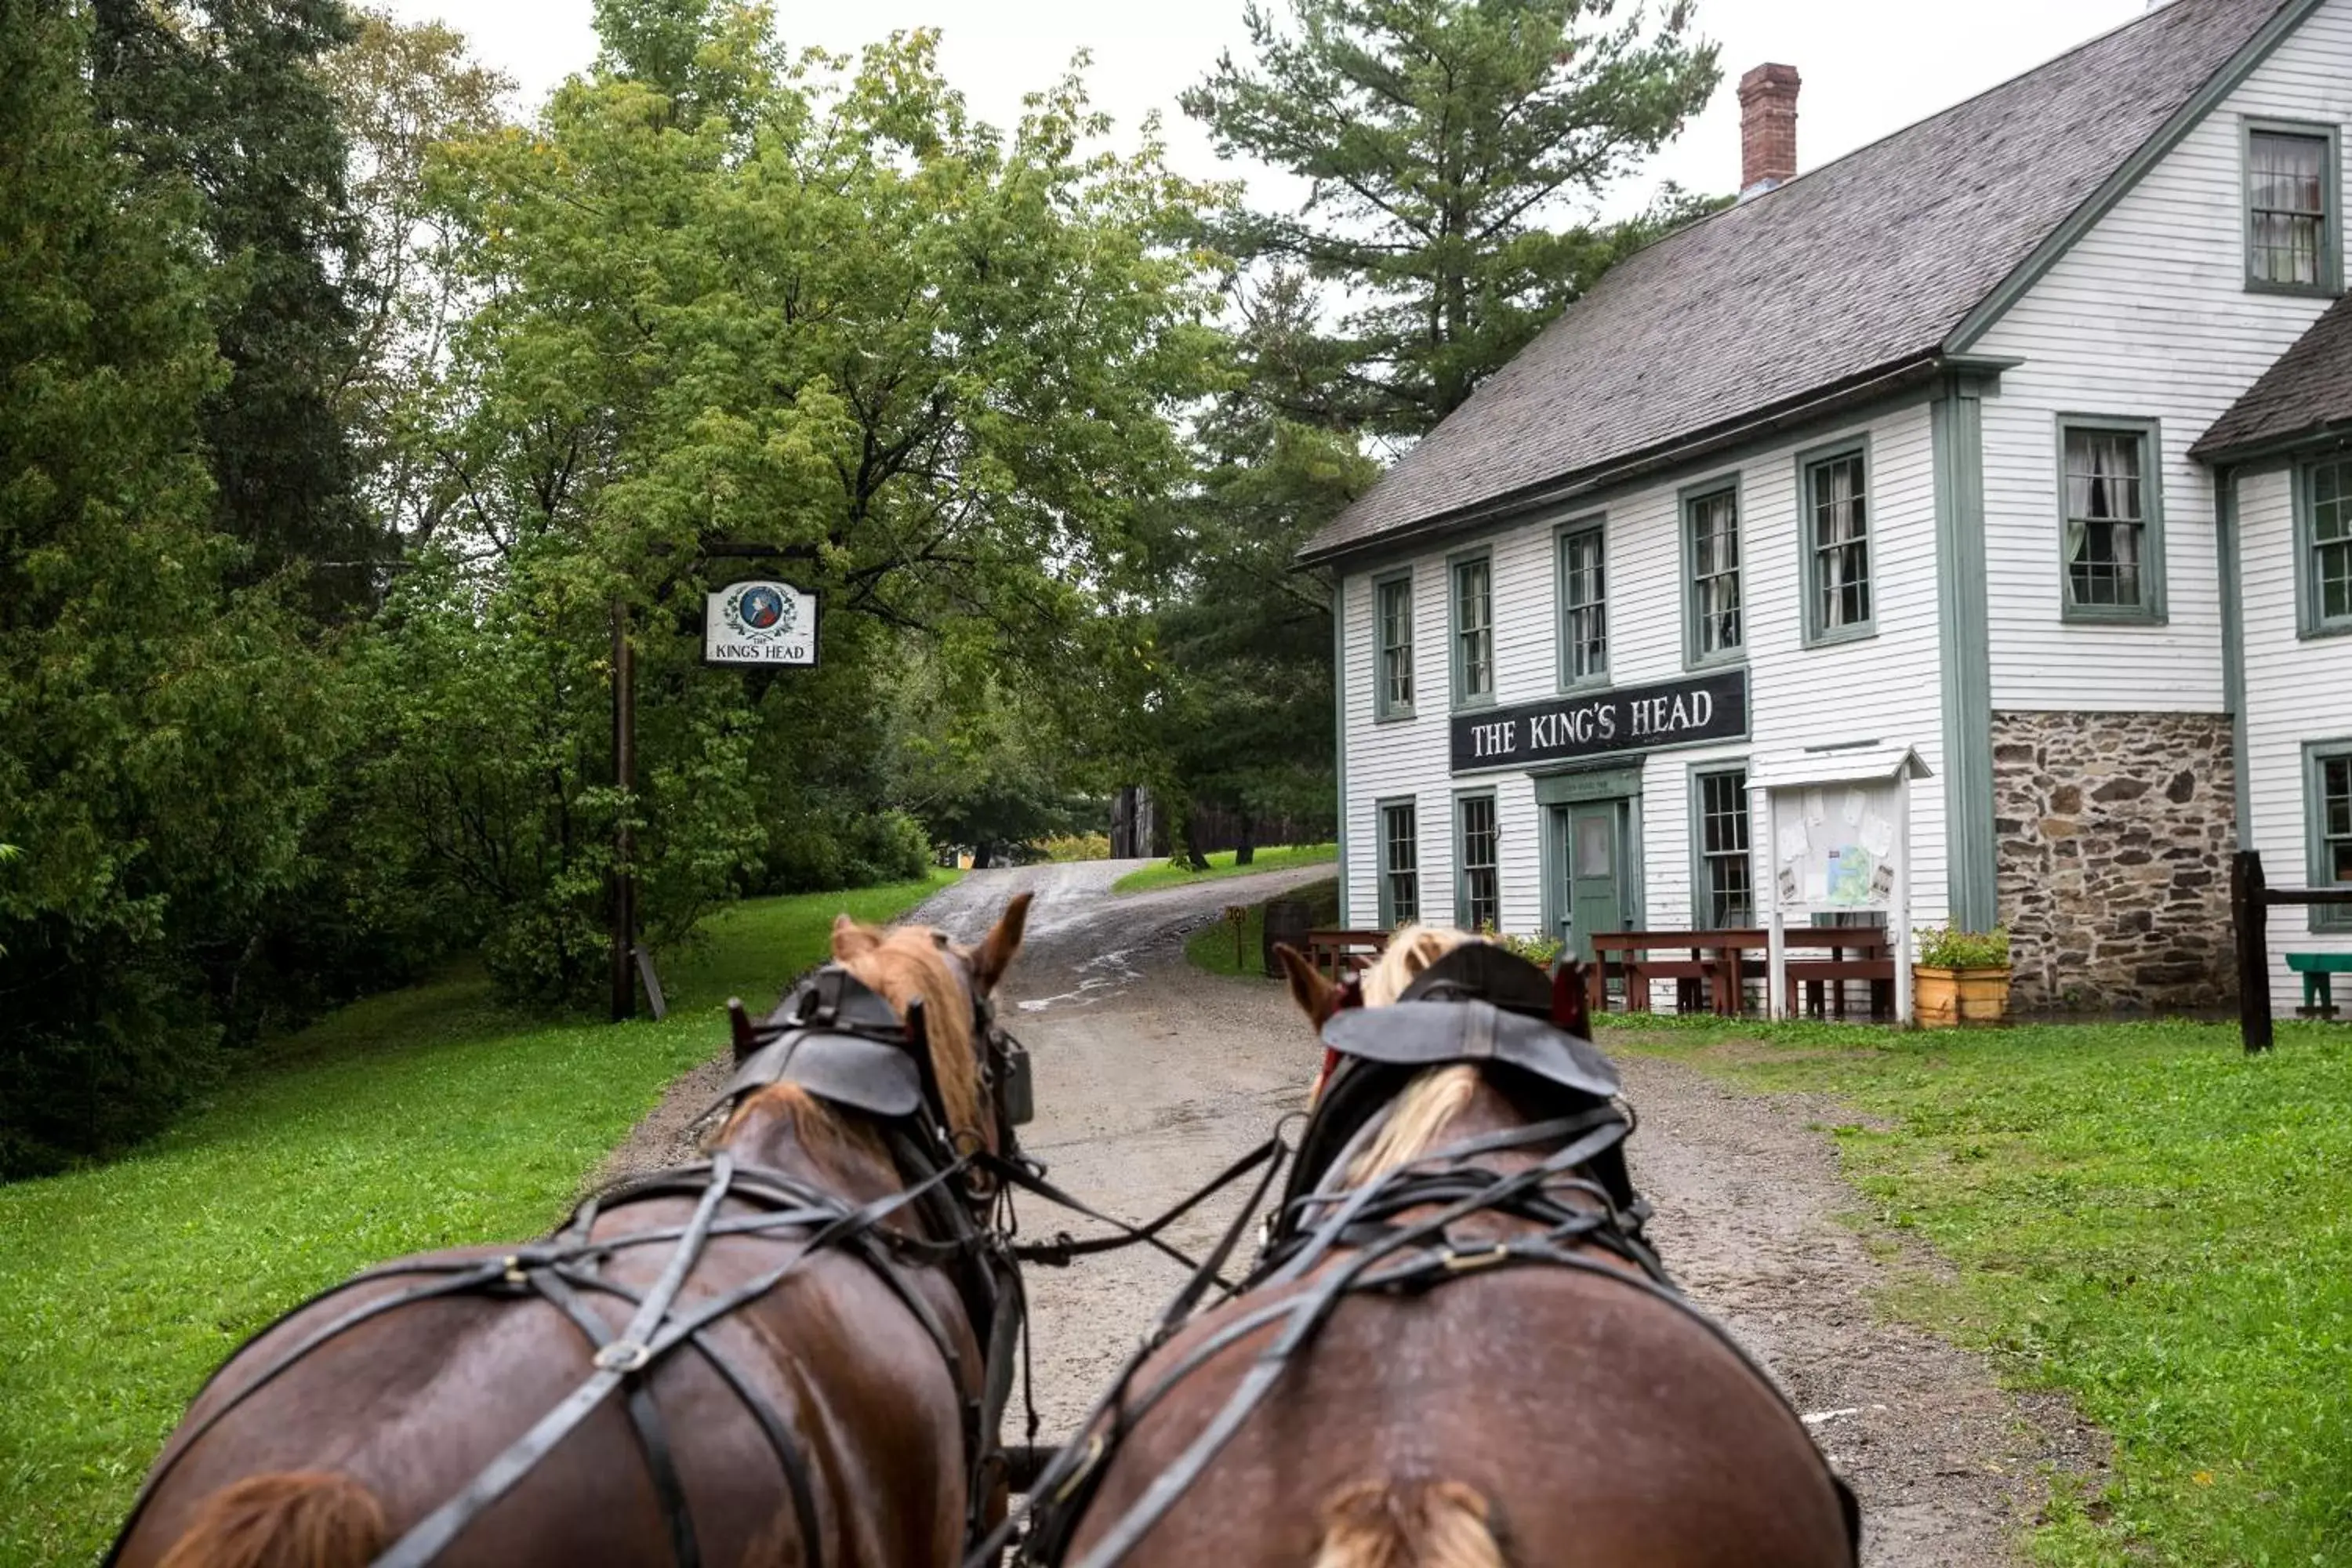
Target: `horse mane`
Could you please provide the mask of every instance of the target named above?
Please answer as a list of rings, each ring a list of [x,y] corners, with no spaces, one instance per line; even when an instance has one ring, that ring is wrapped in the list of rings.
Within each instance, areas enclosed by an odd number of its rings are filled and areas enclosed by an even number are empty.
[[[1471,1100],[1482,1079],[1476,1068],[1459,1063],[1424,1069],[1414,1077],[1391,1107],[1377,1134],[1349,1164],[1342,1178],[1347,1186],[1360,1186],[1423,1155]],[[1455,928],[1413,926],[1400,928],[1380,956],[1359,977],[1364,1006],[1392,1005],[1425,969],[1450,952],[1483,937]]]
[[[929,927],[908,926],[881,931],[861,926],[835,932],[835,959],[854,977],[887,1001],[903,1020],[914,1001],[922,1003],[932,1069],[950,1131],[961,1146],[991,1147],[991,1130],[983,1120],[979,1065],[972,1035],[972,1002]],[[807,1144],[833,1143],[880,1154],[883,1148],[869,1128],[851,1125],[817,1100],[791,1083],[777,1083],[749,1096],[726,1123],[719,1138],[729,1138],[755,1107],[790,1117],[796,1137]]]

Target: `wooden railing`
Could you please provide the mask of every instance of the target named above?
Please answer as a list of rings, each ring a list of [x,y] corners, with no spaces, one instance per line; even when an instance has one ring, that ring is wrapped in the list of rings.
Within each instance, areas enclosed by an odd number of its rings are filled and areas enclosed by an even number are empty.
[[[2231,910],[2236,943],[2242,1040],[2248,1053],[2270,1049],[2274,1042],[2274,1026],[2270,990],[2268,913],[2273,907],[2326,906],[2352,908],[2352,887],[2323,889],[2269,889],[2258,851],[2241,851],[2232,858]]]
[[[1650,987],[1656,982],[1688,982],[1703,991],[1708,1009],[1721,1015],[1743,1013],[1747,982],[1766,978],[1770,933],[1760,928],[1707,931],[1654,931],[1594,933],[1588,939],[1596,955],[1588,978],[1590,1002],[1596,1010],[1607,1007],[1611,982],[1622,983],[1625,1009],[1632,1012],[1651,1011]],[[1801,985],[1826,1010],[1825,987],[1851,981],[1873,984],[1873,1013],[1891,1012],[1895,959],[1893,940],[1882,928],[1868,926],[1826,927],[1785,927],[1783,943],[1788,949],[1827,950],[1822,958],[1790,958],[1786,962],[1787,1010],[1794,1013]]]

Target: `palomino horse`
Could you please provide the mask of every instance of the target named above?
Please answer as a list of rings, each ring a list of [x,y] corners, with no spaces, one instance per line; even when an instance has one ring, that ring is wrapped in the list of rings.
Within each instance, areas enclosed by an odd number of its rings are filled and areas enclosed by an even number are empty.
[[[879,931],[838,920],[829,963],[757,1029],[736,1008],[738,1070],[709,1162],[629,1183],[589,1203],[545,1243],[421,1256],[377,1269],[299,1309],[248,1343],[214,1377],[160,1458],[111,1558],[142,1568],[354,1568],[364,1563],[601,1564],[953,1564],[973,1528],[1002,1513],[1004,1489],[995,1435],[1021,1303],[1002,1239],[982,1228],[992,1189],[961,1155],[1009,1144],[1008,1080],[1026,1061],[995,1026],[987,998],[1018,952],[1029,900],[1019,894],[974,949],[919,926]]]
[[[1852,1505],[1796,1415],[1763,1373],[1672,1289],[1646,1245],[1619,1144],[1632,1127],[1612,1065],[1587,1041],[1580,978],[1571,968],[1557,981],[1502,949],[1456,931],[1404,931],[1360,980],[1360,1008],[1293,951],[1281,949],[1293,993],[1333,1049],[1266,1251],[1238,1297],[1184,1323],[1128,1370],[1077,1442],[1038,1479],[1024,1562],[1129,1568],[1497,1568],[1542,1564],[1829,1568],[1856,1560]]]

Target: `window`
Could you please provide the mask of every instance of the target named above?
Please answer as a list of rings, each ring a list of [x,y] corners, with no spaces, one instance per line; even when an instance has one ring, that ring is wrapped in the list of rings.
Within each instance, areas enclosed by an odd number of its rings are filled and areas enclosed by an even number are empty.
[[[1562,608],[1560,683],[1566,687],[1605,681],[1608,673],[1605,561],[1603,528],[1598,523],[1575,525],[1559,535],[1559,595]]]
[[[1419,920],[1416,805],[1411,801],[1382,804],[1379,808],[1380,841],[1379,923],[1389,930]]]
[[[1754,922],[1747,776],[1743,768],[1700,773],[1693,774],[1694,808],[1696,812],[1695,887],[1695,919],[1703,930],[1744,929]]]
[[[2302,630],[2306,637],[2352,631],[2352,459],[2336,459],[2315,464],[2305,470],[2296,529]]]
[[[1743,645],[1738,491],[1734,487],[1685,498],[1685,556],[1690,598],[1687,655],[1693,663],[1738,656]]]
[[[2306,873],[2311,887],[2352,885],[2352,739],[2306,744],[2306,814],[2309,828]],[[2337,906],[2311,906],[2310,929],[2314,931],[2352,931],[2352,909]]]
[[[1414,680],[1412,581],[1409,574],[1379,582],[1375,587],[1377,650],[1375,718],[1411,717],[1414,698]]]
[[[2249,123],[2244,135],[2246,268],[2248,287],[2258,289],[2332,294],[2339,285],[2340,272],[2336,132],[2332,127]]]
[[[2061,425],[2063,612],[2067,620],[2155,621],[2162,619],[2162,574],[2158,427],[2153,421],[2081,419]]]
[[[1492,605],[1490,562],[1484,557],[1456,562],[1453,567],[1454,697],[1456,704],[1491,700],[1494,690]]]
[[[1809,641],[1819,641],[1866,635],[1874,628],[1869,538],[1867,459],[1863,449],[1852,449],[1807,463],[1803,468],[1806,634]]]
[[[1456,921],[1464,930],[1475,931],[1499,928],[1498,843],[1496,799],[1491,794],[1462,796],[1457,804],[1458,831]]]

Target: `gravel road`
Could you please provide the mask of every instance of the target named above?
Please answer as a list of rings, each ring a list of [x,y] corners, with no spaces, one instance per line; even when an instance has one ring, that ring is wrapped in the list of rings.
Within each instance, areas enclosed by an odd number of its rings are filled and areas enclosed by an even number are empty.
[[[1631,1146],[1635,1179],[1658,1209],[1653,1230],[1665,1260],[1695,1299],[1722,1318],[1782,1383],[1864,1503],[1868,1568],[2012,1563],[2015,1538],[2042,1502],[2051,1471],[2095,1472],[2105,1443],[2058,1399],[2002,1392],[1981,1359],[1877,1316],[1870,1299],[1884,1272],[1848,1216],[1859,1202],[1840,1177],[1822,1127],[1854,1118],[1822,1102],[1741,1095],[1674,1062],[1622,1056],[1628,1094],[1643,1119]],[[1024,953],[1005,985],[1009,1024],[1034,1053],[1038,1113],[1024,1142],[1063,1186],[1131,1219],[1157,1212],[1262,1139],[1280,1114],[1300,1108],[1319,1054],[1280,985],[1206,976],[1184,965],[1178,938],[1245,896],[1252,901],[1329,874],[1319,868],[1115,898],[1110,882],[1142,862],[1097,862],[978,872],[936,896],[910,917],[975,940],[1014,890],[1035,895]],[[1066,1435],[1181,1277],[1175,1265],[1138,1248],[1030,1275],[1042,1436]],[[608,1163],[608,1173],[692,1157],[683,1124],[718,1091],[722,1069],[716,1064],[687,1076]],[[1211,1245],[1230,1216],[1237,1194],[1180,1221],[1169,1239],[1193,1252]],[[1032,1203],[1024,1211],[1027,1231],[1050,1234],[1065,1221]]]

